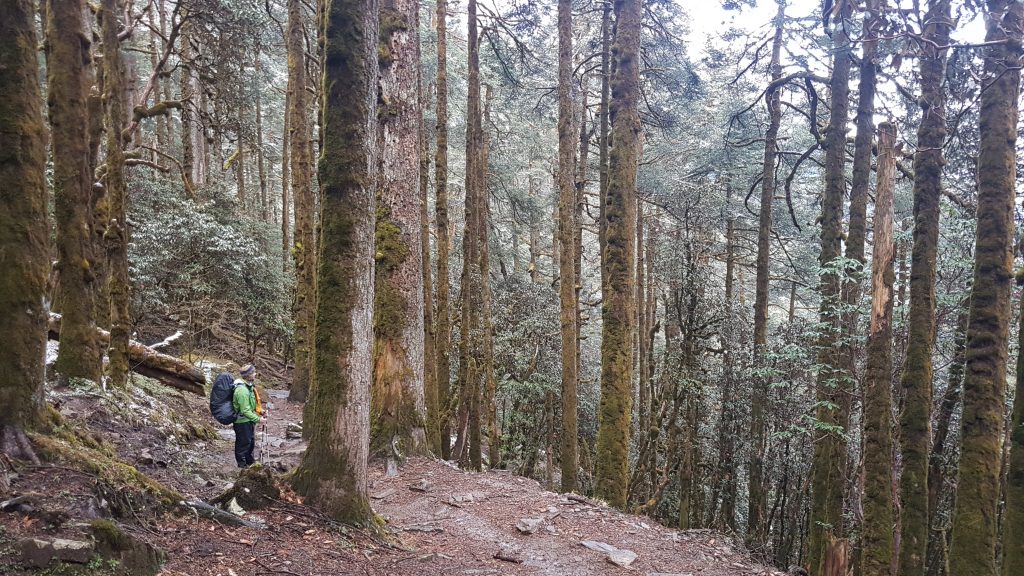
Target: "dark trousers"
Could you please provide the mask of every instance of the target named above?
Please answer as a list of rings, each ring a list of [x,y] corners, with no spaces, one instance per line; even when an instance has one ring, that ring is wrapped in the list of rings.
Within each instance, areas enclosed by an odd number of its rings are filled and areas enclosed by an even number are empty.
[[[251,422],[247,423],[234,423],[235,441],[235,456],[238,467],[244,468],[254,463],[254,459],[253,455],[255,446],[255,423]]]

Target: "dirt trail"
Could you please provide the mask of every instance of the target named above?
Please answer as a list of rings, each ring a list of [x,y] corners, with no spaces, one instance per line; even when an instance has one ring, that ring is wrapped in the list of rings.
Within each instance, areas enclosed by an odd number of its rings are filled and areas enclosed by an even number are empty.
[[[641,574],[667,576],[746,576],[779,574],[754,565],[723,536],[704,531],[678,531],[661,526],[649,519],[623,514],[591,501],[576,501],[542,489],[538,482],[502,472],[466,473],[442,461],[415,457],[402,464],[396,477],[385,477],[383,465],[373,464],[370,485],[374,508],[388,523],[383,533],[373,535],[335,525],[299,503],[288,491],[268,509],[252,511],[246,516],[266,524],[264,529],[230,527],[185,513],[153,518],[140,511],[121,521],[126,532],[167,551],[170,557],[162,573],[166,576],[235,576],[280,574],[295,576],[359,575],[432,576]],[[222,427],[212,440],[184,440],[155,421],[210,424],[205,399],[177,394],[150,397],[136,392],[142,407],[131,408],[145,417],[126,420],[95,391],[66,391],[50,395],[70,424],[84,428],[108,442],[124,460],[191,499],[208,500],[222,491],[235,476],[231,428]],[[25,468],[12,484],[13,493],[37,492],[45,495],[37,507],[62,511],[67,517],[56,527],[15,512],[0,513],[0,574],[33,574],[19,567],[15,543],[26,535],[85,539],[88,520],[104,514],[95,477],[65,468]],[[286,403],[284,391],[268,391],[271,416],[268,422],[265,461],[281,471],[295,469],[305,445],[299,438],[287,438],[288,423],[301,421],[301,406]],[[580,545],[585,539],[637,554],[629,569],[610,564],[607,553]],[[536,524],[533,534],[522,534],[515,525],[528,518]]]

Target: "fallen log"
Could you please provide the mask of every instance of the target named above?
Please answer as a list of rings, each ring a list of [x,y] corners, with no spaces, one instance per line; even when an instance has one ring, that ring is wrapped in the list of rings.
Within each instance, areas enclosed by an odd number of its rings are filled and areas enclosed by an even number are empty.
[[[142,375],[156,379],[165,384],[174,388],[199,395],[205,397],[205,374],[201,369],[188,362],[173,356],[161,353],[136,341],[129,341],[129,360],[131,370]],[[61,315],[50,312],[48,327],[49,340],[59,341]],[[107,346],[110,341],[110,333],[104,330],[96,328],[97,335],[102,345]]]

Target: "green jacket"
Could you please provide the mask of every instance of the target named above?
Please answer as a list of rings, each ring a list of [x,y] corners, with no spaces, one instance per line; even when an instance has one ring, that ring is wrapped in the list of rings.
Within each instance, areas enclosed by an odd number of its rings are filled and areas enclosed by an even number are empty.
[[[258,423],[260,420],[260,416],[256,414],[256,399],[253,385],[240,379],[235,381],[232,403],[234,410],[240,414],[235,423],[241,424],[246,423]]]

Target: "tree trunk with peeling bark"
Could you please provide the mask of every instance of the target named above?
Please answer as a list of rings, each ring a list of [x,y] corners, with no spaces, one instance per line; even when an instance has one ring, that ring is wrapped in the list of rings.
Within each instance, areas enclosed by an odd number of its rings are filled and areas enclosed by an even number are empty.
[[[864,514],[861,569],[864,576],[890,576],[894,551],[893,530],[894,523],[892,409],[891,387],[892,383],[892,329],[894,268],[893,213],[893,195],[895,184],[896,144],[896,127],[889,123],[879,125],[877,184],[873,226],[874,240],[872,259],[872,298],[870,324],[868,336],[864,391]]]
[[[423,360],[424,313],[420,205],[417,188],[420,184],[419,163],[419,122],[417,0],[384,0],[381,6],[379,49],[379,85],[378,132],[379,175],[377,181],[374,324],[374,374],[371,417],[371,452],[395,458],[392,449],[397,443],[402,454],[422,452],[426,450]]]

